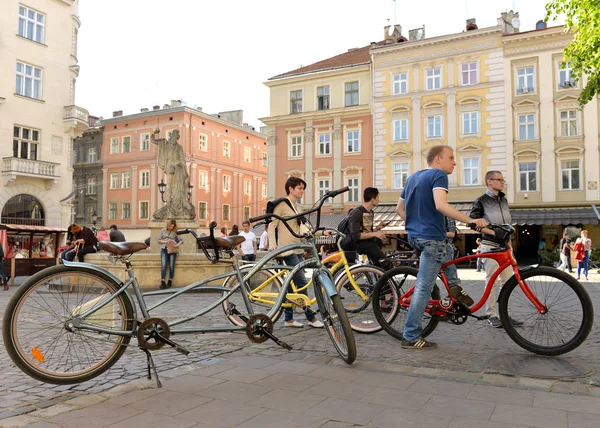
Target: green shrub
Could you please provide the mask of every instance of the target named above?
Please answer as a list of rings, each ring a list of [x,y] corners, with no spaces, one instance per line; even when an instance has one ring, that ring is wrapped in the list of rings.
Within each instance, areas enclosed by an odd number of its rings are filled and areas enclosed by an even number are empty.
[[[543,250],[539,250],[538,254],[541,260],[541,264],[547,266],[554,266],[556,261],[557,262],[558,262],[560,257],[559,258],[559,253],[555,251]]]

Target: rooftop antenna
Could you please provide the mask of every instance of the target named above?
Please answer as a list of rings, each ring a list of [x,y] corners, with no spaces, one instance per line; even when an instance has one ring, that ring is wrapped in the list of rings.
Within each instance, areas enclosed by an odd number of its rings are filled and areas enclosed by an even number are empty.
[[[397,17],[397,13],[396,4],[397,6],[396,0],[393,0],[394,8],[394,25],[398,24]]]

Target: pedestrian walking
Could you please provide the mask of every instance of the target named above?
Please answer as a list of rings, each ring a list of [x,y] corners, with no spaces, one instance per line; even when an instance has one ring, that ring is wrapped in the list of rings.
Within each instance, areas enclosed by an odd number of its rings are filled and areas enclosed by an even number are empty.
[[[244,221],[242,224],[243,231],[238,234],[246,239],[238,246],[238,250],[241,255],[243,260],[248,261],[255,261],[256,257],[257,249],[256,236],[250,229],[250,224],[248,221]]]

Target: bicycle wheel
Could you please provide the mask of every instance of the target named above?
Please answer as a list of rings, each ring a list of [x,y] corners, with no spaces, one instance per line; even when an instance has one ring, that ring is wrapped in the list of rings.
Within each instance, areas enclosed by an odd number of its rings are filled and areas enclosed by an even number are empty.
[[[374,315],[377,321],[386,332],[395,338],[402,340],[405,322],[408,311],[408,307],[404,305],[400,304],[405,294],[416,284],[418,269],[404,266],[399,266],[388,271],[380,278],[375,287],[372,299]],[[422,319],[422,331],[421,336],[426,337],[434,331],[438,323],[436,319],[427,312],[425,312]],[[441,280],[438,279],[432,291],[431,298],[438,301],[440,298],[439,283],[441,286]]]
[[[382,269],[374,266],[364,265],[356,265],[349,268],[354,281],[362,293],[366,296],[366,301],[360,296],[344,270],[344,273],[336,278],[335,286],[347,314],[352,330],[367,334],[379,332],[382,328],[375,318],[371,305],[371,301],[375,285],[380,277],[386,272]],[[395,315],[391,312],[386,315],[388,319]],[[396,294],[393,299],[398,300],[398,296]]]
[[[230,310],[232,303],[242,316],[250,317],[243,298],[241,287],[235,292],[222,302],[222,306],[223,310],[229,321],[235,325],[241,326],[245,326],[246,322],[241,319],[239,315],[232,314]],[[266,270],[258,270],[244,285],[248,294],[254,290],[272,277],[276,273]],[[256,299],[249,295],[254,314],[261,313],[267,313],[273,306],[269,303],[256,301]],[[270,284],[260,290],[260,292],[279,294],[282,286],[281,279],[278,277],[272,280]],[[223,285],[226,287],[232,287],[238,284],[238,280],[235,275],[227,278]],[[239,268],[244,277],[253,267],[253,265],[246,265]],[[272,319],[274,324],[279,318],[284,310],[281,306]],[[275,302],[276,296],[268,299]]]
[[[119,286],[110,277],[86,268],[71,269],[61,264],[39,272],[25,281],[8,303],[3,320],[3,338],[6,349],[13,362],[28,375],[40,381],[56,384],[70,384],[82,382],[94,378],[107,370],[122,356],[131,337],[81,329],[68,325],[76,316],[117,291]],[[82,322],[106,330],[133,332],[134,319],[132,303],[126,295],[121,294]]]
[[[350,364],[356,359],[356,342],[346,313],[339,295],[330,296],[324,286],[327,285],[330,289],[334,289],[333,280],[331,272],[325,269],[316,272],[313,276],[314,292],[325,329],[338,353],[344,361]]]
[[[582,285],[575,279],[566,273],[550,267],[539,267],[521,273],[521,277],[533,294],[547,310],[540,314],[525,294],[514,276],[502,287],[499,299],[499,315],[507,334],[521,347],[536,354],[551,356],[564,354],[576,348],[583,343],[591,330],[593,322],[593,306],[588,294]],[[506,322],[512,318],[518,322]]]

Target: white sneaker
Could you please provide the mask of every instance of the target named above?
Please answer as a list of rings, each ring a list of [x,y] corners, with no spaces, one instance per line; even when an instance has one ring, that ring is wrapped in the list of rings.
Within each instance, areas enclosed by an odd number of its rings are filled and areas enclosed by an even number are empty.
[[[291,320],[293,321],[285,321],[284,324],[285,327],[301,328],[305,325],[295,320]]]
[[[310,322],[307,324],[314,328],[323,328],[324,326],[324,324],[320,321],[316,319],[312,321],[314,322]]]

